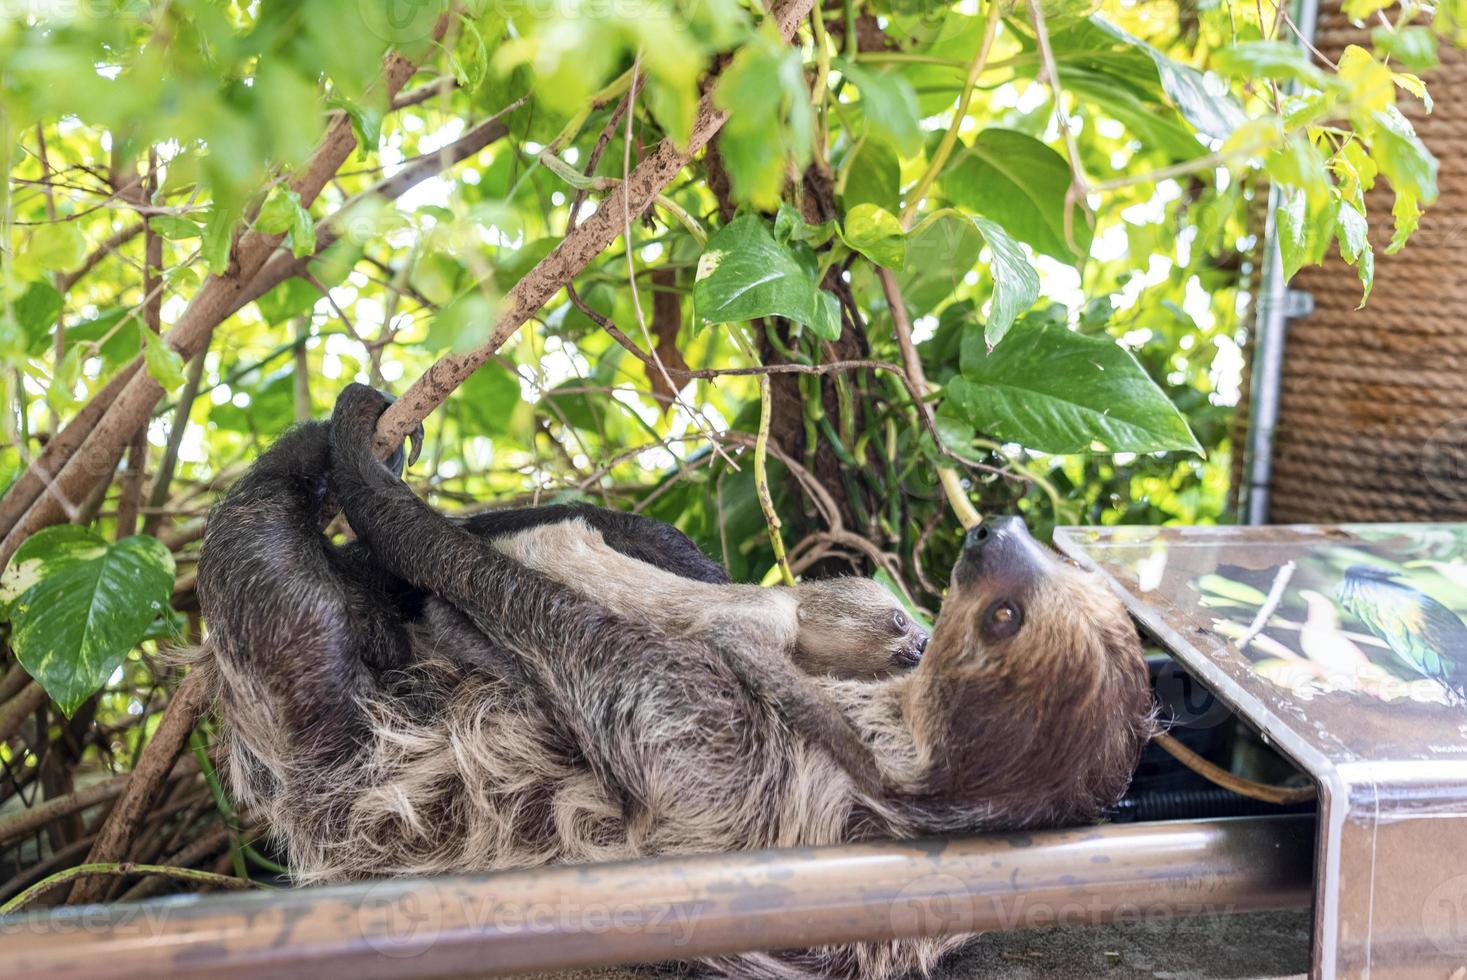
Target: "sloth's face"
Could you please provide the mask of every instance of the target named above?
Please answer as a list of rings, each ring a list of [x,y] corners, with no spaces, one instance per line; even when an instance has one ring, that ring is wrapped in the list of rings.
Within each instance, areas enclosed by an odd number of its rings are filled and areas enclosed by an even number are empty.
[[[1122,603],[1097,575],[1083,570],[1033,539],[1019,517],[993,519],[971,530],[952,574],[950,591],[937,622],[927,660],[932,670],[946,674],[996,671],[1041,674],[1064,669],[1105,673],[1114,660],[1124,668],[1133,667],[1140,654],[1139,642]]]
[[[1070,743],[1077,752],[1090,752],[1086,739],[1104,741],[1114,733],[1138,752],[1143,730],[1149,732],[1150,693],[1140,640],[1123,604],[1100,577],[1073,564],[1033,539],[1021,519],[1011,517],[991,520],[969,532],[929,646],[916,673],[920,699],[935,707],[924,720],[928,735],[950,754],[965,747],[980,755],[993,751],[994,743],[1026,738],[1024,726],[1052,733],[1044,748]],[[1125,745],[1108,747],[1125,756]]]

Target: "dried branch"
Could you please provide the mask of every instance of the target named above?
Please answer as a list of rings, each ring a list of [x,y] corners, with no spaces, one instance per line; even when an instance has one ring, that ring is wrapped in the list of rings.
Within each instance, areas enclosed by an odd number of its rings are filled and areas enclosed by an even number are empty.
[[[123,793],[100,830],[88,857],[89,863],[113,863],[126,854],[144,817],[151,807],[179,756],[195,723],[207,705],[209,692],[201,674],[191,672],[178,686],[157,728],[141,754]],[[99,879],[90,879],[79,884],[70,898],[76,904],[100,900],[106,894],[106,882]]]

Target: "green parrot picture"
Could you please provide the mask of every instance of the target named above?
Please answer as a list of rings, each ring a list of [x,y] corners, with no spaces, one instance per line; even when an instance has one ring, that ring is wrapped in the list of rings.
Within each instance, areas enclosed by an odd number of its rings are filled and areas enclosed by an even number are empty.
[[[1398,659],[1420,675],[1438,681],[1459,697],[1467,700],[1467,627],[1457,615],[1440,602],[1399,579],[1398,574],[1375,566],[1359,564],[1348,567],[1335,595],[1345,610],[1356,617],[1372,633],[1385,642]]]

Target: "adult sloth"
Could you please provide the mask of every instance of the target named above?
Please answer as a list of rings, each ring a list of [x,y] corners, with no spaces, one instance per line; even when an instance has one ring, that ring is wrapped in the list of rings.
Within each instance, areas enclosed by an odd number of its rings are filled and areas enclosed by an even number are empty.
[[[369,449],[385,397],[357,384],[341,393],[330,428],[332,487],[353,528],[390,575],[447,600],[514,666],[502,673],[455,670],[406,650],[383,589],[346,567],[318,530],[325,472],[277,444],[235,488],[213,517],[199,571],[200,594],[212,633],[201,669],[215,670],[235,792],[263,815],[288,846],[292,870],[304,880],[490,869],[1091,821],[1123,792],[1150,729],[1150,699],[1139,641],[1121,604],[1100,582],[1036,544],[1016,520],[970,533],[927,651],[917,669],[874,682],[810,678],[843,713],[873,755],[883,780],[875,789],[858,780],[830,753],[785,725],[779,706],[750,688],[720,649],[695,641],[673,642],[655,625],[629,620],[507,558],[488,542],[426,506]],[[741,977],[888,977],[931,966],[957,939],[899,941],[737,957],[713,965]]]

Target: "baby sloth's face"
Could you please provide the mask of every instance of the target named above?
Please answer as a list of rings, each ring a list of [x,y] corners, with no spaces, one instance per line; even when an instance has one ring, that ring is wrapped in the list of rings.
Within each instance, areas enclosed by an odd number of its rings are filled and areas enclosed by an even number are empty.
[[[844,577],[800,583],[793,588],[798,601],[798,637],[794,659],[799,667],[807,672],[850,678],[877,678],[918,665],[930,635],[913,619],[890,591],[873,580],[857,577]]]

